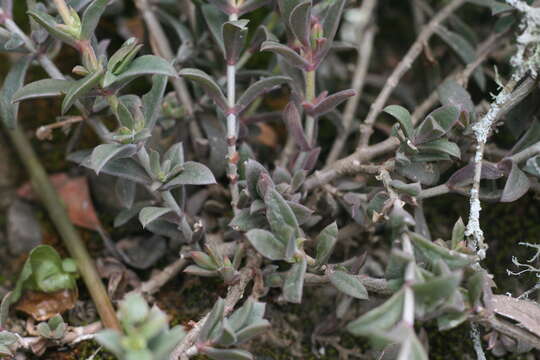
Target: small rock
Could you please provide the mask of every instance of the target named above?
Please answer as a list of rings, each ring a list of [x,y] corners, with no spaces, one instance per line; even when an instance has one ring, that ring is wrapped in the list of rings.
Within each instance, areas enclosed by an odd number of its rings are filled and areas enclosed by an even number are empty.
[[[20,200],[16,200],[9,208],[7,212],[7,239],[10,252],[13,255],[19,255],[28,252],[41,243],[42,239],[42,234],[41,227],[36,217],[34,208],[30,205]]]

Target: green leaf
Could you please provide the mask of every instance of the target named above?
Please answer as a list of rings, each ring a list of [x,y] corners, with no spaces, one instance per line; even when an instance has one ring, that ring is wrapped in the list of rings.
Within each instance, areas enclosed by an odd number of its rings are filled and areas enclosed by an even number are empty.
[[[393,280],[397,279],[399,281],[403,280],[406,269],[409,263],[414,260],[413,256],[406,253],[401,250],[395,248],[391,250],[390,256],[387,267],[385,273],[385,278],[389,280]]]
[[[416,144],[422,144],[439,138],[445,135],[455,124],[459,120],[460,111],[457,107],[451,106],[443,106],[430,113],[415,131],[414,142]]]
[[[245,163],[245,173],[247,189],[249,194],[252,199],[260,199],[261,195],[259,194],[257,186],[262,174],[266,174],[270,179],[270,175],[265,167],[255,160],[249,158]]]
[[[163,187],[164,190],[169,190],[175,187],[183,185],[202,185],[215,184],[216,181],[212,173],[209,168],[202,164],[196,162],[188,161],[183,164],[183,169],[180,174],[175,177],[171,180],[166,183]]]
[[[74,37],[68,33],[62,30],[58,25],[59,25],[53,17],[46,13],[36,9],[26,12],[30,17],[44,28],[49,34],[58,39],[74,47],[76,45]]]
[[[178,325],[168,331],[165,335],[161,335],[153,339],[152,338],[153,347],[152,347],[154,358],[156,360],[164,360],[168,359],[170,354],[176,345],[181,342],[186,335],[186,333],[182,325]]]
[[[393,180],[390,182],[390,186],[400,192],[405,193],[412,196],[416,196],[419,195],[422,189],[420,183],[417,182],[413,183],[406,183],[400,180]]]
[[[219,297],[203,325],[199,334],[198,341],[201,342],[206,342],[209,338],[210,335],[216,327],[220,324],[223,319],[225,302],[222,298]]]
[[[483,270],[479,270],[474,273],[467,281],[467,288],[468,292],[469,302],[473,308],[477,306],[477,304],[480,300],[480,298],[483,292],[483,288],[485,279],[485,274]]]
[[[288,46],[278,43],[274,41],[266,41],[261,44],[260,51],[268,51],[273,52],[283,57],[284,60],[292,66],[305,70],[309,67],[310,63],[302,57],[296,52]]]
[[[286,301],[294,303],[301,303],[303,293],[304,281],[306,271],[307,267],[307,261],[305,256],[301,256],[301,257],[297,262],[293,264],[291,268],[288,272],[283,285],[283,297]]]
[[[329,279],[332,284],[339,290],[344,293],[352,297],[363,300],[368,299],[368,292],[364,286],[356,276],[352,275],[340,270],[336,270],[329,274]]]
[[[49,79],[43,79],[26,85],[17,91],[13,96],[12,102],[18,102],[29,99],[38,98],[60,96],[66,94],[73,85],[74,85],[75,81],[71,80]]]
[[[447,106],[454,106],[458,108],[461,112],[465,112],[469,116],[474,116],[475,109],[474,104],[470,95],[466,89],[455,81],[453,80],[447,80],[437,87],[437,93],[440,101],[442,105]]]
[[[465,226],[463,221],[461,217],[456,222],[454,225],[452,232],[451,247],[452,249],[456,249],[458,246],[460,242],[464,241]]]
[[[68,91],[62,103],[62,114],[65,114],[78,99],[86,94],[91,90],[98,85],[103,75],[104,71],[103,69],[89,74],[85,77],[75,82],[72,86]]]
[[[9,313],[10,303],[11,305],[10,297],[12,296],[12,292],[8,292],[8,293],[4,295],[0,304],[0,328],[5,328],[7,324],[6,324],[8,319]]]
[[[245,232],[254,229],[263,227],[266,223],[265,216],[256,213],[252,215],[249,209],[241,209],[234,217],[229,224],[230,227],[236,231]]]
[[[262,255],[267,258],[271,260],[280,260],[284,259],[285,251],[285,244],[278,239],[270,232],[266,230],[260,229],[252,229],[246,233],[246,236],[251,245]]]
[[[296,37],[304,46],[309,47],[310,45],[311,14],[312,8],[311,0],[308,0],[296,5],[290,13],[289,21],[288,25],[289,25],[293,33]]]
[[[164,207],[145,207],[140,211],[139,216],[139,220],[144,228],[145,227],[150,223],[154,221],[160,217],[168,213],[174,211],[170,208]]]
[[[440,153],[449,155],[459,159],[461,158],[461,152],[459,146],[455,143],[448,140],[444,138],[428,142],[418,146],[420,153],[426,152],[427,153]]]
[[[448,249],[430,241],[415,233],[410,233],[411,240],[415,248],[423,257],[427,261],[431,264],[435,264],[437,261],[441,260],[447,264],[450,269],[458,269],[469,265],[475,262],[475,258],[459,252]]]
[[[523,168],[524,171],[534,176],[539,177],[540,177],[540,155],[535,155],[537,156],[532,157],[527,160],[526,164]]]
[[[8,346],[13,344],[17,342],[18,341],[18,337],[10,332],[8,331],[0,331],[0,345],[4,345]]]
[[[124,352],[121,344],[122,344],[121,340],[122,338],[119,332],[115,330],[110,329],[106,329],[101,331],[96,335],[94,339],[102,346],[117,357],[121,359]]]
[[[212,36],[222,51],[222,53],[225,53],[224,44],[222,34],[222,27],[224,23],[228,20],[227,16],[222,12],[213,4],[205,4],[201,6],[201,7],[204,18],[206,21],[211,32]]]
[[[167,84],[168,78],[164,75],[154,75],[152,78],[152,86],[151,90],[142,97],[143,111],[145,121],[145,125],[148,129],[152,130],[160,113],[163,98]]]
[[[204,347],[202,351],[200,351],[212,359],[217,360],[253,360],[252,354],[244,350],[236,349],[221,349],[210,347]]]
[[[235,108],[238,113],[242,111],[254,100],[259,97],[262,93],[270,90],[276,86],[292,81],[291,77],[283,76],[271,76],[273,77],[264,78],[259,80],[253,84],[241,95],[236,104]]]
[[[325,56],[332,46],[342,15],[343,10],[345,5],[345,0],[333,0],[324,11],[325,16],[322,22],[323,30],[323,35],[327,40],[317,56],[319,58],[319,62],[323,60]]]
[[[218,85],[211,76],[200,70],[191,68],[183,69],[179,72],[180,76],[187,78],[195,82],[200,85],[208,96],[225,112],[228,110],[228,104],[226,99],[222,91]]]
[[[82,21],[81,34],[80,38],[83,40],[90,40],[98,24],[100,19],[106,8],[108,4],[109,0],[95,0],[87,7],[83,14]]]
[[[391,115],[397,119],[406,137],[410,139],[412,138],[414,129],[411,115],[409,111],[403,107],[398,105],[391,105],[386,107],[383,111]]]
[[[455,328],[465,322],[468,318],[468,312],[448,312],[437,316],[437,325],[439,331],[444,331],[449,330]]]
[[[233,21],[229,21],[223,24],[222,29],[222,35],[224,46],[224,51],[225,59],[228,65],[234,65],[238,61],[239,55],[242,50],[244,46],[245,41],[245,37],[247,33],[247,27],[248,20],[243,19],[241,20]]]
[[[271,189],[267,191],[264,201],[267,208],[266,215],[272,231],[283,244],[287,244],[290,235],[287,226],[292,228],[294,232],[294,236],[299,237],[299,226],[295,215],[291,208],[278,191],[274,189]]]
[[[427,312],[434,310],[434,306],[438,305],[452,295],[457,290],[462,278],[461,273],[452,273],[448,275],[436,277],[425,282],[411,285],[415,295],[415,300],[417,303],[417,307],[416,311]]]
[[[32,56],[25,56],[13,64],[4,80],[3,86],[0,91],[0,116],[5,126],[11,129],[17,127],[17,122],[19,103],[12,103],[14,94],[22,87],[27,70],[32,60]]]
[[[476,53],[473,45],[469,41],[459,34],[449,30],[442,26],[438,26],[436,30],[436,34],[457,54],[464,64],[468,64],[473,63],[476,59]],[[481,90],[485,89],[486,83],[485,75],[481,69],[477,69],[473,74],[473,76]]]
[[[265,319],[261,320],[258,320],[249,324],[236,333],[237,340],[236,344],[242,344],[256,336],[257,336],[267,331],[271,326],[270,322]]]
[[[385,332],[392,328],[395,324],[401,320],[402,316],[404,297],[404,293],[402,290],[397,292],[383,304],[373,309],[347,325],[347,330],[357,336],[368,336],[375,332]]]
[[[316,242],[317,246],[316,251],[316,265],[319,266],[326,264],[332,253],[334,249],[335,245],[337,241],[338,231],[338,227],[335,221],[324,228],[318,236],[317,235]]]
[[[95,148],[92,152],[90,163],[91,167],[98,175],[105,165],[113,159],[118,158],[124,158],[131,157],[136,151],[136,146],[132,144],[101,144]]]
[[[230,346],[236,343],[237,339],[234,331],[229,323],[229,322],[226,318],[222,320],[221,329],[221,333],[219,337],[215,340],[213,342],[222,346]]]
[[[409,334],[401,345],[397,360],[428,360],[428,357],[422,345],[416,336],[413,329],[408,329]]]
[[[145,75],[160,75],[174,77],[178,76],[174,67],[167,61],[160,57],[152,55],[145,55],[137,58],[131,62],[127,69],[111,80],[104,82],[103,86],[108,87],[114,84],[125,83],[137,77]]]

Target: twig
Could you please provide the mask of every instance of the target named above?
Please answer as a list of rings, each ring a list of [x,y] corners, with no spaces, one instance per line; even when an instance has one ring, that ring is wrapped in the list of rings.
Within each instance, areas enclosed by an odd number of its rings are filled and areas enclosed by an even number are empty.
[[[232,312],[235,306],[242,298],[246,287],[253,278],[254,270],[260,266],[261,260],[260,255],[253,254],[247,257],[248,261],[244,268],[240,272],[240,276],[238,282],[229,288],[225,300],[225,316]],[[198,337],[204,323],[210,314],[208,312],[202,319],[198,321],[194,327],[189,332],[182,341],[172,352],[170,356],[170,360],[175,360],[179,359],[184,360],[190,358],[187,354],[190,349],[195,343]]]
[[[363,90],[370,61],[373,47],[373,42],[376,30],[374,26],[368,26],[369,21],[372,17],[377,1],[375,0],[364,1],[360,10],[362,12],[364,21],[357,25],[355,33],[360,34],[358,44],[359,52],[352,83],[352,87],[357,93],[349,99],[346,104],[342,120],[344,129],[335,140],[326,161],[326,166],[328,166],[337,160],[342,152],[346,141],[351,131],[353,119],[360,99],[363,94]]]
[[[419,35],[405,56],[394,70],[388,79],[383,89],[375,101],[371,106],[370,110],[364,122],[360,127],[361,134],[358,146],[358,149],[363,149],[367,147],[369,142],[370,137],[373,131],[373,125],[376,119],[382,110],[392,92],[399,82],[402,77],[410,68],[423,49],[424,45],[435,32],[440,24],[444,21],[458,8],[467,0],[453,0],[440,11],[437,14],[425,27]]]
[[[133,290],[133,292],[139,292],[145,294],[151,295],[157,292],[164,285],[170,280],[174,277],[179,274],[182,269],[188,264],[188,260],[181,254],[180,258],[166,267],[161,271],[153,276],[147,281],[142,283],[137,289]]]

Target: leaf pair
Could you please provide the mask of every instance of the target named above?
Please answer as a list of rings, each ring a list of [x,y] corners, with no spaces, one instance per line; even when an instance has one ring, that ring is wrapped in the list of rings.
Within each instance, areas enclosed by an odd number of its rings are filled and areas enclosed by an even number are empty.
[[[279,76],[264,78],[251,85],[238,99],[234,107],[230,108],[223,92],[215,80],[211,76],[200,70],[191,68],[187,68],[180,71],[179,75],[189,79],[197,83],[224,113],[241,113],[249,104],[266,91],[268,91],[276,86],[290,81],[289,77]]]

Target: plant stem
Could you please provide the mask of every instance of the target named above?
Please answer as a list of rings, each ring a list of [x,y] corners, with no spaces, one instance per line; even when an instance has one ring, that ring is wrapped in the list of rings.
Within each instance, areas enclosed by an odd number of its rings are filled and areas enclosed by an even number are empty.
[[[408,326],[412,328],[414,327],[415,302],[414,293],[411,286],[415,279],[415,268],[414,253],[412,245],[409,237],[407,233],[402,234],[402,246],[404,253],[405,253],[412,257],[413,260],[409,262],[405,271],[404,283],[404,294],[403,315],[402,319],[404,323]]]
[[[306,82],[305,99],[306,102],[312,102],[315,97],[315,80],[316,74],[315,70],[310,70],[305,73],[305,78]],[[315,141],[314,137],[315,135],[315,118],[308,115],[306,118],[306,125],[305,129],[308,142],[312,145]]]
[[[230,181],[231,203],[234,213],[236,213],[239,196],[238,181],[238,173],[237,169],[238,155],[236,150],[237,136],[237,114],[232,110],[227,116],[227,157],[228,161],[227,170],[227,175]],[[236,64],[227,64],[227,97],[229,109],[234,109],[236,101]],[[238,18],[237,14],[231,14],[229,17],[229,21],[236,21]]]
[[[112,305],[105,289],[92,260],[85,247],[77,231],[71,222],[61,201],[56,191],[50,181],[45,171],[27,139],[19,127],[14,130],[6,130],[14,145],[30,176],[31,182],[34,189],[41,199],[48,212],[50,218],[55,225],[62,238],[64,244],[72,257],[76,260],[78,268],[94,302],[101,319],[105,327],[120,330],[121,328]]]

